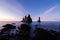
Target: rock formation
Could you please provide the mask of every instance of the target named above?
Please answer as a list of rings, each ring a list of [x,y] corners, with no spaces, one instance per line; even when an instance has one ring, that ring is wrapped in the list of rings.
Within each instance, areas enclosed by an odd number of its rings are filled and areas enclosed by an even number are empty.
[[[32,17],[31,19],[30,14],[27,15],[29,16],[25,16],[22,21],[23,22],[27,23],[31,23],[32,21]]]

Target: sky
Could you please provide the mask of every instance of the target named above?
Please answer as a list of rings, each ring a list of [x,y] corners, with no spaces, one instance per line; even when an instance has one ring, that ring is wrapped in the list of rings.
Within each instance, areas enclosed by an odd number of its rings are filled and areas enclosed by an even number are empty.
[[[39,16],[40,18],[41,16],[41,21],[60,21],[60,0],[0,0],[0,21],[21,21],[24,16],[30,14],[32,19],[34,20],[32,21],[37,21]]]

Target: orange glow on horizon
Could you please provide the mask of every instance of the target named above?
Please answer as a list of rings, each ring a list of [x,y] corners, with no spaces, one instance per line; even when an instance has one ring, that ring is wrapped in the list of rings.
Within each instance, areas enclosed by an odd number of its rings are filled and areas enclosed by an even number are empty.
[[[0,19],[0,21],[21,21],[21,19],[13,18],[9,19]]]

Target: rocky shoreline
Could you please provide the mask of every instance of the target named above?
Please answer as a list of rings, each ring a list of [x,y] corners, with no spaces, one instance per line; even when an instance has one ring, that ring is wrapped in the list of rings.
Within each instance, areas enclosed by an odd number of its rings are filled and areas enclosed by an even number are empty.
[[[26,23],[22,24],[20,24],[22,25],[16,28],[17,27],[11,24],[7,24],[3,26],[4,28],[0,30],[1,31],[0,34],[0,40],[60,40],[60,32],[58,32],[51,30],[49,31],[42,28],[38,28],[36,27],[35,30],[32,29],[29,24],[24,24]],[[36,26],[38,25],[34,25]]]

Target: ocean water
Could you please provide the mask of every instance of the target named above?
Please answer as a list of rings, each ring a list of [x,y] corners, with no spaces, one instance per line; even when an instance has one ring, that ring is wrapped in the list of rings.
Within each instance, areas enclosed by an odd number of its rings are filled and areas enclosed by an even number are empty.
[[[4,28],[2,26],[7,24],[18,23],[20,22],[17,21],[0,21],[0,29]]]
[[[43,23],[43,21],[40,23],[36,22],[32,22],[31,25],[33,29],[34,29],[37,24],[38,26],[37,27],[46,29],[47,30],[51,30],[60,31],[60,22],[55,22],[47,21],[49,22],[45,21]],[[10,24],[15,23],[16,26],[18,26],[22,23],[18,21],[0,21],[0,29],[4,28],[2,26],[6,24]]]

